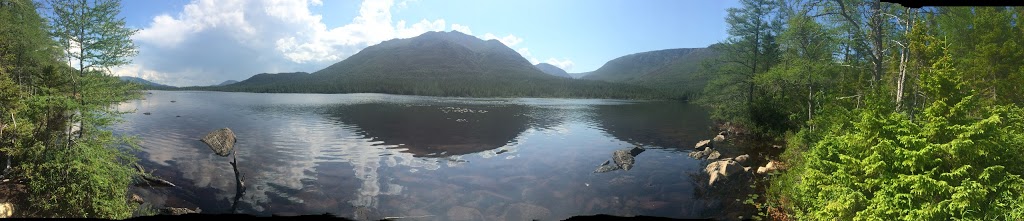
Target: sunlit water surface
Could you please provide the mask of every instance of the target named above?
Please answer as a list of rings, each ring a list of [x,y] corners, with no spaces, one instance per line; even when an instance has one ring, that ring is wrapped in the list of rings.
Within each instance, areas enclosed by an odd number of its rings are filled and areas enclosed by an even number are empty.
[[[676,102],[651,102],[587,99],[497,99],[451,98],[373,94],[272,94],[172,91],[152,91],[144,99],[121,104],[117,108],[136,112],[124,115],[125,121],[113,127],[117,134],[136,136],[141,139],[140,164],[179,187],[140,188],[132,190],[155,206],[200,207],[204,213],[241,213],[263,215],[333,214],[353,219],[380,219],[386,217],[419,217],[415,220],[488,220],[563,219],[576,215],[610,214],[624,216],[644,215],[680,218],[735,217],[749,212],[737,199],[745,193],[730,190],[718,194],[707,190],[707,176],[699,176],[706,163],[686,156],[695,142],[715,135],[706,112],[697,106]],[[236,194],[234,175],[228,157],[219,157],[198,139],[207,133],[227,126],[237,134],[237,157],[248,188],[232,212]],[[645,147],[631,170],[594,173],[596,167],[611,157],[613,151],[638,145]]]

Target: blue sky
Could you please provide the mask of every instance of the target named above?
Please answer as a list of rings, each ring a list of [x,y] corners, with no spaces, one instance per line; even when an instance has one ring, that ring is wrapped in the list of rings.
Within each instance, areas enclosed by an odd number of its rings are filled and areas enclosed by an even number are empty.
[[[255,74],[299,71],[314,72],[350,56],[363,48],[389,39],[413,37],[427,31],[461,31],[485,39],[498,39],[534,63],[543,62],[551,63],[573,73],[593,71],[611,59],[633,53],[673,48],[706,47],[727,37],[724,19],[727,8],[739,6],[736,1],[647,0],[639,1],[615,0],[552,0],[544,1],[526,0],[504,1],[440,0],[382,0],[348,1],[292,0],[280,1],[244,0],[165,0],[161,1],[123,1],[122,13],[130,27],[141,29],[133,38],[140,51],[133,64],[115,69],[117,75],[140,77],[160,83],[178,86],[205,85],[216,84],[226,80],[243,80]]]

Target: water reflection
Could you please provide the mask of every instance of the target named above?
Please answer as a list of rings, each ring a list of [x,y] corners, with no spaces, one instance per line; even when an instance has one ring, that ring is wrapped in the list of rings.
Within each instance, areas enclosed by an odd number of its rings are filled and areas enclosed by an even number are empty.
[[[205,213],[227,213],[235,193],[232,166],[209,150],[198,138],[215,129],[228,127],[237,133],[239,169],[250,186],[238,206],[240,212],[259,215],[320,214],[328,212],[357,219],[378,219],[387,216],[432,216],[426,220],[481,219],[494,220],[559,219],[582,214],[650,215],[685,218],[702,217],[718,208],[715,201],[697,195],[693,172],[703,169],[700,161],[690,159],[678,151],[710,133],[705,113],[690,105],[667,102],[632,102],[605,100],[552,99],[473,99],[363,94],[330,95],[318,94],[269,94],[153,91],[145,100],[129,102],[117,107],[123,110],[138,110],[114,128],[120,134],[138,135],[142,140],[141,163],[158,175],[178,184],[180,188],[146,189],[135,190],[153,204],[180,207],[201,207]],[[638,145],[655,147],[636,157],[632,170],[593,174],[594,168],[609,158],[613,151]]]
[[[324,115],[329,119],[358,128],[359,134],[388,145],[395,145],[416,157],[447,157],[479,152],[501,147],[512,141],[528,128],[529,118],[525,114],[528,110],[527,106],[519,105],[496,104],[474,105],[459,104],[447,105],[376,103],[340,105],[325,110]]]
[[[620,140],[643,145],[674,149],[688,152],[697,141],[710,138],[714,133],[710,128],[711,122],[706,112],[697,106],[676,102],[646,102],[630,105],[610,105],[594,106],[594,119],[604,131]]]

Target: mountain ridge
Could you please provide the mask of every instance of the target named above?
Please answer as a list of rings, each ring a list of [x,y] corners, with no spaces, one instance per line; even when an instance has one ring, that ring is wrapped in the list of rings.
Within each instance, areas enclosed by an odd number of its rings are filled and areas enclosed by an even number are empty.
[[[514,50],[496,40],[484,40],[455,31],[447,32],[428,32],[412,38],[388,40],[366,48],[347,58],[315,72],[307,74],[303,72],[274,74],[262,73],[231,85],[215,87],[197,87],[192,89],[231,91],[303,93],[381,93],[438,96],[477,97],[567,97],[654,99],[666,97],[664,93],[638,86],[589,80],[580,80],[553,76],[543,72]]]
[[[534,66],[546,74],[548,74],[554,76],[568,78],[574,78],[567,73],[567,72],[560,68],[556,66],[552,65],[548,63],[540,63]]]

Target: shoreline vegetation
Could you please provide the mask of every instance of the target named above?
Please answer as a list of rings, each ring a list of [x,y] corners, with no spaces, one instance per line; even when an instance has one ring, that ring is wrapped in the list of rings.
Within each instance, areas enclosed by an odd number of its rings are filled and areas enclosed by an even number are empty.
[[[1024,220],[1024,166],[1020,163],[1024,153],[1024,97],[1021,93],[1024,80],[1024,32],[1022,7],[951,7],[914,9],[877,1],[841,0],[779,3],[765,0],[741,0],[742,7],[728,9],[729,39],[717,46],[723,53],[705,74],[710,77],[704,93],[695,102],[708,107],[714,120],[745,128],[768,143],[779,143],[784,150],[778,158],[788,169],[769,175],[764,195],[751,197],[748,203],[757,207],[760,219],[787,220],[949,220],[953,219]]]
[[[120,11],[119,1],[55,1],[35,2],[27,0],[1,0],[0,6],[0,86],[0,155],[7,166],[3,170],[1,188],[10,201],[0,204],[6,210],[2,215],[10,217],[86,217],[120,219],[129,218],[138,206],[129,201],[128,188],[144,174],[132,167],[137,160],[131,152],[137,147],[135,138],[115,135],[105,128],[118,121],[121,113],[110,107],[111,104],[141,98],[138,85],[125,83],[102,70],[130,63],[130,58],[137,52],[129,37],[137,30],[125,28],[123,19],[114,18]]]

